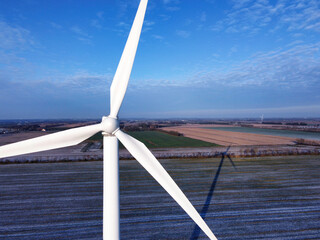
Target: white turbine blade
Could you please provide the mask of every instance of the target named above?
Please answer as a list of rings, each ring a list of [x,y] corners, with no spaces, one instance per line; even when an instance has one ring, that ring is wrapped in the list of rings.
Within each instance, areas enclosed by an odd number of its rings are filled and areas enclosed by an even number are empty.
[[[59,148],[71,146],[75,145],[85,140],[100,131],[101,131],[101,124],[89,125],[91,126],[80,127],[63,131],[47,135],[31,139],[22,141],[15,143],[6,145],[0,147],[0,158],[8,157],[30,153],[37,152]]]
[[[141,0],[136,16],[134,21],[127,41],[122,55],[111,86],[110,91],[110,117],[117,118],[118,113],[122,103],[128,84],[133,64],[138,44],[143,23],[146,9],[148,0]]]
[[[158,161],[148,149],[144,144],[125,133],[119,130],[115,134],[116,136],[128,150],[136,159],[155,179],[173,198],[184,210],[194,221],[205,233],[211,240],[217,239],[211,231],[210,229],[190,202],[181,190],[170,176]]]

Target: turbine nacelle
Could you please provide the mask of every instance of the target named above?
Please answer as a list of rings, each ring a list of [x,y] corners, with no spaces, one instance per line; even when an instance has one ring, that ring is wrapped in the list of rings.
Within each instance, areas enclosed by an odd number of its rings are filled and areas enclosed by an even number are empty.
[[[101,124],[101,131],[106,135],[114,135],[119,129],[119,120],[116,118],[115,118],[108,116],[109,117],[104,116],[102,119]]]

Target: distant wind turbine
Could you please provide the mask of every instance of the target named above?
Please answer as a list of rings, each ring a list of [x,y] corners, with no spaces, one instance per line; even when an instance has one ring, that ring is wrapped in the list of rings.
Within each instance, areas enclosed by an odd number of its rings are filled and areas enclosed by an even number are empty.
[[[103,117],[101,123],[67,130],[52,134],[23,141],[7,145],[0,147],[0,158],[8,157],[42,151],[65,147],[76,145],[80,143],[98,132],[102,132],[103,136],[103,143],[104,147],[103,152],[104,171],[103,180],[103,240],[116,240],[120,239],[119,184],[119,158],[118,139],[122,143],[135,158],[173,198],[206,234],[212,240],[217,239],[210,229],[190,202],[174,181],[150,151],[146,147],[144,144],[120,130],[119,125],[118,114],[126,91],[132,68],[140,36],[143,23],[148,0],[141,0],[137,13],[121,58],[110,89],[110,115]]]

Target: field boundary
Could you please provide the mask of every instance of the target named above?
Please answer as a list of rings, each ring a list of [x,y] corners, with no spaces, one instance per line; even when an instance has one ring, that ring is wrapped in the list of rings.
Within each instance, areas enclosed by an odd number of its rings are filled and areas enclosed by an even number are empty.
[[[270,146],[242,146],[220,147],[186,148],[176,148],[150,149],[157,159],[195,158],[211,158],[220,157],[224,154],[227,154],[231,157],[254,157],[277,156],[311,155],[320,155],[320,146],[312,146],[298,145],[294,146],[288,145]],[[45,153],[31,154],[22,156],[0,159],[0,164],[32,163],[68,162],[81,161],[102,161],[102,149],[101,151],[87,152],[75,152],[68,154],[65,150],[64,154],[54,153],[47,154]],[[134,159],[126,149],[121,149],[119,153],[119,158],[122,160],[127,160]]]

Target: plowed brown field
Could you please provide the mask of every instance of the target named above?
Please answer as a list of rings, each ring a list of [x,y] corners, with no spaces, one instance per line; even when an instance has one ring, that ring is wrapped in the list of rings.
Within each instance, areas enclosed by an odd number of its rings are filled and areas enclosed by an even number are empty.
[[[234,132],[202,128],[198,125],[184,125],[186,126],[166,127],[162,130],[169,131],[175,131],[180,133],[187,137],[226,146],[233,145],[279,145],[294,144],[295,139],[294,138],[275,136],[263,135],[259,134],[245,133]],[[204,127],[208,127],[207,125]]]

